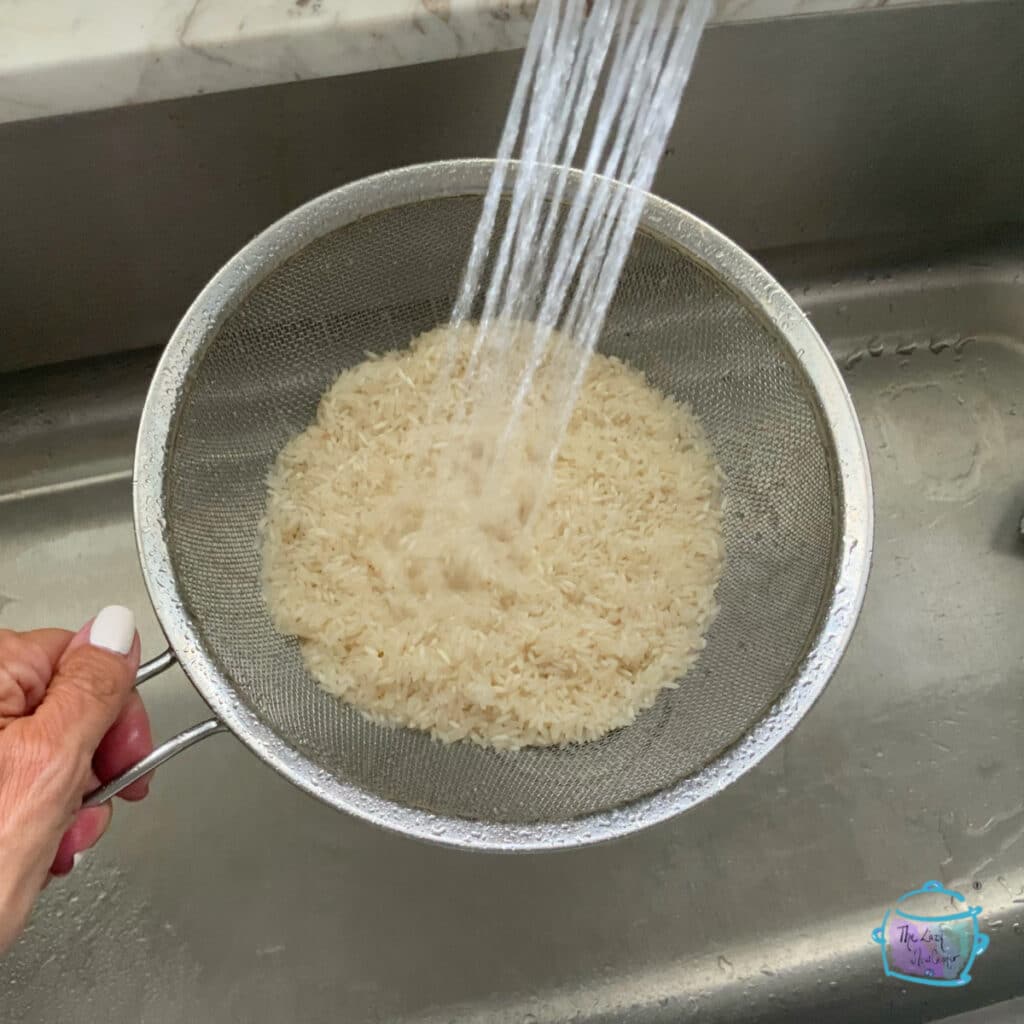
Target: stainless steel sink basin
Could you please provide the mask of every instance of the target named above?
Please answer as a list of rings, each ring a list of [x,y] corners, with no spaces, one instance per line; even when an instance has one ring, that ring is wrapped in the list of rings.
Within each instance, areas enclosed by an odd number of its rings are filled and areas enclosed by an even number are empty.
[[[1012,61],[1024,32],[1024,9],[1015,4],[975,4],[713,31],[692,89],[709,145],[737,152],[729,116],[735,92],[707,93],[735,67],[761,107],[748,159],[787,181],[764,188],[791,209],[714,182],[714,166],[688,171],[680,153],[696,129],[683,117],[660,191],[706,213],[758,252],[809,313],[842,365],[868,440],[876,492],[876,555],[863,616],[846,659],[818,705],[776,753],[720,796],[674,821],[613,844],[553,855],[468,855],[404,840],[335,813],[290,788],[228,736],[208,741],[161,771],[146,804],[117,807],[113,831],[67,880],[49,887],[27,935],[0,966],[0,1019],[25,1022],[320,1021],[847,1021],[1024,1020],[1024,546],[1018,534],[1024,490],[1024,202],[1000,175],[1023,172],[1024,83],[968,73]],[[130,520],[130,464],[135,424],[155,356],[145,329],[103,337],[95,322],[140,322],[143,307],[127,292],[120,307],[110,274],[95,315],[68,307],[41,316],[38,348],[16,339],[0,382],[0,624],[77,626],[101,605],[117,599],[138,609],[145,654],[162,648],[138,569]],[[871,931],[901,894],[935,877],[984,908],[978,924],[992,941],[965,989],[941,990],[887,979]],[[119,122],[156,135],[170,116],[202,127],[239,111],[238,96],[172,104],[58,124],[20,125],[10,144],[32,136],[59,150],[62,131],[87,147]],[[423,91],[479,78],[472,144],[485,152],[513,65],[500,59],[421,69]],[[244,238],[236,218],[204,224],[189,263],[146,287],[164,314]],[[813,174],[821,153],[792,152],[771,140],[798,108],[813,139],[862,130],[862,163]],[[974,133],[997,133],[1006,167],[985,177],[990,191],[943,217],[946,177],[968,180]],[[168,735],[202,716],[205,708],[178,671],[145,686],[157,735]],[[939,126],[924,103],[954,73],[975,119]],[[374,157],[402,164],[423,155],[412,128],[403,154],[364,124],[353,129]],[[287,207],[317,183],[283,173],[284,157],[266,169]],[[160,246],[141,216],[125,217],[122,244]],[[871,63],[872,47],[906,53],[907,68]],[[170,226],[181,195],[153,204],[152,217]],[[833,76],[864,61],[878,72],[872,82]],[[946,162],[913,193],[914,175],[944,152]],[[230,193],[237,180],[204,172],[209,187]],[[886,209],[902,211],[897,234],[880,231]],[[74,315],[93,327],[78,334],[56,328]],[[287,104],[275,90],[261,90],[250,118],[260,103]],[[897,115],[918,134],[876,120]],[[115,203],[99,185],[85,199]],[[822,110],[805,104],[803,90],[816,91]],[[870,180],[880,163],[893,177]]]

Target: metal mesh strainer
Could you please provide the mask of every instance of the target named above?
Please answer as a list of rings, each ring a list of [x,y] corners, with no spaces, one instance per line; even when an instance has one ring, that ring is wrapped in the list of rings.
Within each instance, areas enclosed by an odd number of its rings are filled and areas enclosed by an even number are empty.
[[[462,743],[446,747],[418,732],[377,726],[321,690],[305,671],[296,643],[274,631],[260,589],[258,525],[264,508],[266,473],[284,443],[310,423],[321,395],[337,374],[373,352],[394,348],[446,320],[457,290],[492,163],[460,160],[394,171],[344,187],[290,214],[246,247],[211,282],[181,322],[157,371],[144,411],[136,460],[136,527],[147,584],[173,653],[220,720],[198,728],[189,740],[225,725],[288,778],[329,803],[398,830],[458,845],[510,849],[575,845],[620,834],[674,814],[720,789],[769,751],[806,711],[828,680],[852,631],[865,586],[871,539],[871,493],[865,449],[848,395],[821,341],[789,297],[742,251],[695,218],[657,199],[650,199],[599,345],[645,371],[652,384],[690,403],[702,420],[726,476],[726,569],[718,594],[721,610],[697,666],[633,725],[587,745],[501,753]]]

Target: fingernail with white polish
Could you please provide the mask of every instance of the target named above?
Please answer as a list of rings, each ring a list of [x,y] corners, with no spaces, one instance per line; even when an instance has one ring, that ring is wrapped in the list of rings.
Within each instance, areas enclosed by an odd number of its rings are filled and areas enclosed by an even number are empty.
[[[128,653],[132,646],[135,635],[135,619],[132,611],[124,606],[112,605],[104,608],[98,613],[93,621],[89,635],[89,641],[91,645],[104,648],[123,655]]]

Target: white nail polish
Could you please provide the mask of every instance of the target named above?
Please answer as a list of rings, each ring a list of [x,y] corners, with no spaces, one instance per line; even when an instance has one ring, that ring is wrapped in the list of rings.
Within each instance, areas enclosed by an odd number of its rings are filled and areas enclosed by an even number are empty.
[[[89,640],[91,645],[104,648],[123,655],[128,653],[133,643],[135,635],[135,619],[132,611],[124,606],[112,605],[104,608],[97,614],[90,629]]]

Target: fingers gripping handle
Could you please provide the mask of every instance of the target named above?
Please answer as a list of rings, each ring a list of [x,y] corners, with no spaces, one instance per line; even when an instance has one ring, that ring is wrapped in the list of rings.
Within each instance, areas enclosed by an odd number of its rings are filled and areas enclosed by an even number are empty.
[[[217,719],[210,719],[185,730],[156,748],[146,757],[103,786],[86,795],[83,801],[83,807],[96,806],[105,802],[127,787],[182,751],[213,734],[226,731],[226,727]],[[175,664],[176,660],[172,651],[168,649],[160,655],[140,666],[136,676],[136,688]]]

